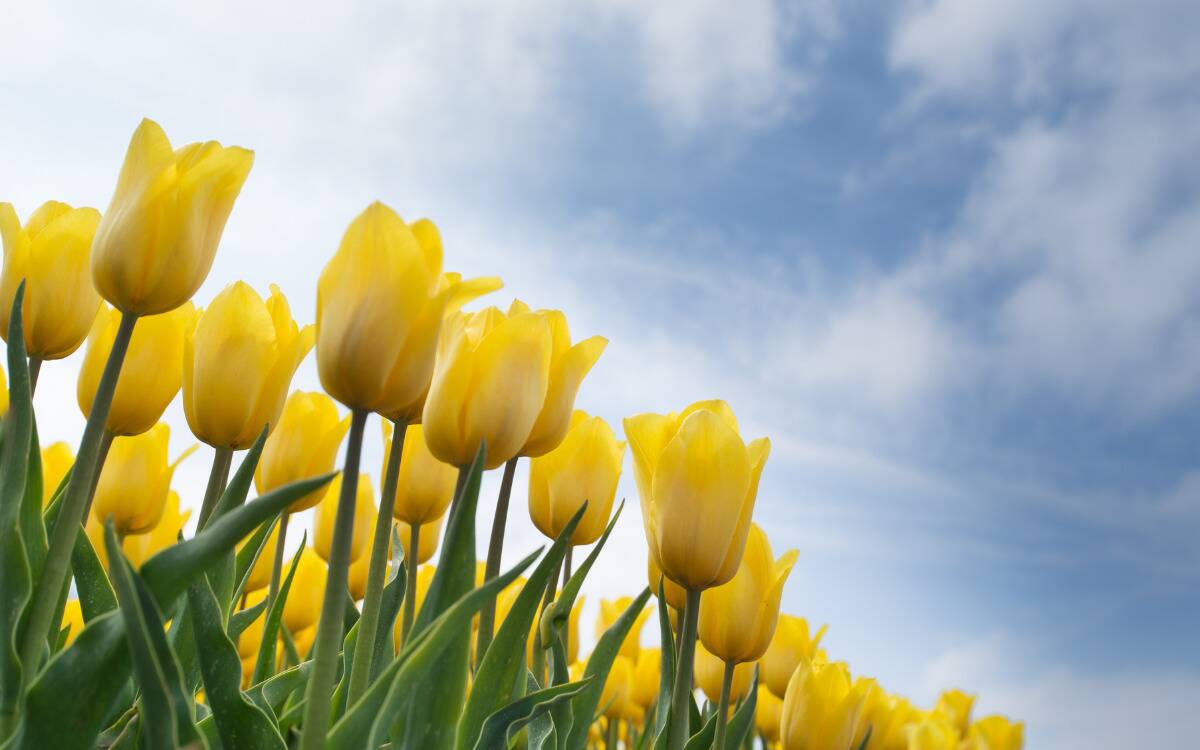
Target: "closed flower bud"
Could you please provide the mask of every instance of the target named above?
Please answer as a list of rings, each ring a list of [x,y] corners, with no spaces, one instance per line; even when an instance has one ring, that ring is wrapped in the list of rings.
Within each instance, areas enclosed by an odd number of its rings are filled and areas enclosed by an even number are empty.
[[[660,684],[661,662],[661,648],[641,648],[637,656],[634,675],[634,691],[633,695],[635,702],[645,710],[650,709],[657,701]]]
[[[22,310],[25,345],[29,356],[49,360],[66,357],[77,349],[87,335],[100,304],[100,297],[92,283],[89,259],[93,238],[100,220],[100,213],[92,208],[73,208],[63,203],[48,201],[37,209],[22,228],[12,204],[0,202],[0,230],[4,251],[3,271],[0,275],[0,335],[7,341],[10,314],[15,293],[22,280],[27,281]]]
[[[726,661],[706,649],[699,641],[696,645],[694,668],[694,680],[712,704],[719,703]],[[730,701],[732,705],[748,694],[752,684],[754,665],[750,663],[736,664],[731,686]]]
[[[911,725],[907,728],[908,739],[907,750],[959,750],[959,732],[954,726],[944,721],[927,720]]]
[[[766,651],[774,634],[783,587],[796,560],[797,552],[793,549],[775,561],[766,535],[757,524],[752,524],[738,571],[729,582],[706,590],[702,593],[698,627],[699,637],[707,649],[727,661],[750,662],[759,659]]]
[[[73,598],[66,601],[63,613],[62,627],[67,628],[68,632],[65,644],[70,645],[77,638],[85,625],[80,602],[77,598]]]
[[[350,547],[350,560],[354,561],[369,551],[369,546],[377,514],[372,486],[368,475],[359,474],[356,490],[356,504],[354,513],[352,539]],[[338,473],[327,486],[324,498],[318,504],[313,523],[313,541],[317,554],[327,562],[331,554],[337,510],[343,477]]]
[[[340,418],[334,401],[323,393],[295,391],[288,398],[271,433],[266,442],[255,475],[256,487],[260,496],[292,482],[323,475],[333,470],[340,445],[350,425],[350,417]],[[298,512],[316,505],[324,495],[325,489],[318,489],[297,500],[289,508],[289,512]]]
[[[1005,717],[997,715],[991,715],[977,721],[970,726],[967,738],[963,746],[963,750],[1022,750],[1024,724],[1020,722],[1014,722]]]
[[[390,208],[376,201],[354,220],[347,229],[336,253],[319,276],[317,301],[317,360],[322,385],[335,399],[352,408],[370,410],[393,418],[417,402],[429,386],[442,323],[447,312],[478,296],[500,287],[499,279],[482,279],[465,282],[442,275],[442,243],[436,227],[427,219],[408,225]]]
[[[167,407],[180,390],[183,374],[183,358],[185,341],[195,326],[199,313],[191,302],[185,302],[169,312],[141,318],[134,330],[119,376],[110,411],[106,421],[106,429],[116,435],[138,435],[148,430],[161,419]],[[89,416],[96,391],[116,336],[121,314],[116,310],[103,305],[95,319],[77,381],[77,398],[84,417]]]
[[[58,441],[41,449],[40,454],[42,466],[43,496],[43,508],[47,507],[59,486],[73,465],[74,458],[70,448],[65,442]]]
[[[970,723],[975,696],[958,689],[953,689],[945,691],[940,695],[933,712],[936,717],[954,726],[961,734],[965,734]]]
[[[442,517],[452,501],[458,473],[456,468],[437,459],[430,452],[425,440],[425,431],[420,424],[412,424],[406,429],[398,477],[393,513],[394,518],[407,524],[428,524]],[[384,448],[385,464],[391,448],[392,434],[392,424],[382,420],[384,435]]]
[[[250,446],[264,427],[274,428],[280,417],[293,375],[313,344],[313,326],[299,327],[292,318],[286,297],[272,284],[270,297],[264,302],[252,288],[243,282],[237,282],[225,288],[201,315],[193,335],[185,341],[183,387],[184,411],[193,433],[204,442],[219,448],[242,449]]]
[[[601,600],[599,617],[596,622],[595,634],[598,640],[634,602],[630,596],[623,596],[613,600]],[[645,609],[636,616],[633,624],[620,647],[619,653],[631,660],[636,660],[640,646],[640,633],[651,612],[649,609]]]
[[[745,444],[738,432],[736,418],[724,401],[701,401],[690,406],[679,414],[644,414],[625,419],[625,431],[633,456],[645,531],[650,552],[665,576],[687,589],[701,590],[729,582],[738,568],[750,524],[760,476],[769,452],[769,441],[763,437]]]
[[[114,439],[100,474],[93,502],[92,511],[100,526],[111,516],[118,534],[127,535],[143,534],[153,530],[163,516],[170,490],[170,484],[176,465],[195,450],[195,446],[191,447],[172,463],[168,461],[169,426],[160,422],[144,434]]]
[[[871,691],[875,689],[873,681],[867,680],[852,681],[847,666],[842,662],[827,663],[803,660],[791,678],[784,700],[781,723],[781,737],[784,750],[855,750],[854,740],[865,730],[865,707]]]
[[[433,455],[445,462],[459,467],[471,463],[481,443],[485,443],[485,468],[494,469],[519,454],[545,402],[549,381],[553,342],[550,327],[542,315],[518,310],[509,315],[492,306],[474,314],[459,314],[446,322],[423,416],[426,440]]]
[[[418,564],[423,564],[431,560],[437,551],[440,532],[445,517],[443,516],[429,523],[421,525],[418,546],[418,551],[416,559]],[[411,526],[403,521],[397,521],[398,531],[402,545],[405,561],[412,560],[409,547],[411,542]]]
[[[813,659],[827,626],[822,625],[814,635],[810,635],[809,625],[804,618],[790,615],[780,615],[770,644],[762,658],[761,663],[763,681],[771,692],[782,699],[786,691],[788,682],[802,659]]]
[[[284,608],[283,622],[290,632],[297,633],[316,624],[319,618],[327,576],[327,565],[310,547],[303,550]]]
[[[591,417],[581,411],[576,411],[571,428],[560,445],[550,452],[532,459],[530,463],[529,492],[529,511],[535,526],[550,539],[556,539],[586,500],[588,508],[569,540],[572,545],[592,544],[601,536],[608,522],[621,471],[625,444],[618,441],[610,427],[600,417]]]
[[[755,726],[759,733],[770,743],[777,743],[780,738],[780,726],[782,714],[783,700],[761,686],[757,690],[755,712]]]
[[[140,568],[144,562],[165,549],[177,543],[180,534],[191,515],[191,510],[181,512],[179,495],[171,490],[160,521],[149,533],[127,537],[123,543],[123,551],[133,568]]]
[[[101,295],[121,311],[141,315],[151,315],[172,310],[190,299],[208,275],[226,222],[253,163],[253,152],[239,147],[223,147],[215,141],[193,143],[174,150],[162,128],[146,118],[133,134],[111,203],[96,229],[91,259],[93,282]]]

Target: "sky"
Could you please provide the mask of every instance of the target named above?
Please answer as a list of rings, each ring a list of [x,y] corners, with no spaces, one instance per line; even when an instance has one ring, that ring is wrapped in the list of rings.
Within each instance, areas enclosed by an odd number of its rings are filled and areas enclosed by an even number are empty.
[[[0,119],[0,195],[25,216],[46,198],[105,208],[131,131],[145,115],[161,123],[175,143],[214,139],[255,149],[257,162],[229,222],[200,305],[234,280],[281,285],[301,323],[313,320],[316,278],[352,217],[378,198],[407,218],[432,217],[443,231],[448,268],[505,279],[492,305],[517,298],[566,311],[575,337],[604,334],[611,344],[581,390],[577,405],[618,426],[631,413],[677,410],[697,398],[726,398],[748,436],[773,440],[754,513],[777,551],[800,550],[782,608],[830,626],[825,644],[833,657],[926,705],[950,685],[978,693],[978,711],[1025,719],[1030,749],[1189,746],[1200,729],[1200,459],[1200,158],[1200,6],[1188,0],[927,0],[895,2],[658,0],[261,3],[212,1],[201,4],[10,4],[0,59],[6,116]],[[646,576],[637,496],[628,459],[620,491],[630,504],[588,587],[589,599],[639,591]],[[35,403],[42,436],[76,443],[83,423],[73,398],[79,355],[44,366]],[[543,542],[526,518],[525,465],[519,468],[505,559],[512,562]],[[186,504],[199,505],[212,452],[207,447],[183,463],[175,480]],[[168,411],[174,455],[193,442],[177,401]],[[382,439],[371,425],[364,469],[378,480]],[[498,478],[487,478],[478,528],[486,539]],[[319,387],[311,356],[293,384]]]

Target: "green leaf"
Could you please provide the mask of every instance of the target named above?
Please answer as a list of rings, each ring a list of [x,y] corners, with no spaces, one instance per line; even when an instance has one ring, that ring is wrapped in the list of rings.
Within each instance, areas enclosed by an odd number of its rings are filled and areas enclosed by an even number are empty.
[[[117,608],[117,599],[107,575],[87,534],[82,532],[77,534],[72,552],[72,567],[77,591],[85,623],[102,614]]]
[[[509,734],[520,729],[537,717],[547,713],[556,703],[570,699],[578,695],[591,684],[594,678],[586,677],[581,681],[550,687],[531,693],[493,713],[486,719],[474,748],[478,750],[507,747]]]
[[[463,750],[473,747],[485,721],[509,701],[513,693],[512,686],[526,671],[527,640],[552,576],[557,576],[569,540],[586,510],[586,501],[566,525],[522,589],[484,656],[476,673],[466,705],[458,722],[456,747]]]
[[[307,534],[294,555],[287,574],[267,614],[251,680],[252,685],[264,681],[275,672],[276,648],[280,625],[285,605],[306,541]]]
[[[233,599],[237,600],[242,596],[251,574],[266,544],[269,535],[274,529],[278,519],[272,518],[260,525],[258,529],[241,548],[237,551],[235,569],[235,579],[237,583],[234,590]]]
[[[276,675],[265,682],[252,686],[246,694],[257,704],[265,708],[269,708],[273,713],[278,714],[287,699],[306,684],[312,667],[311,661],[306,661]]]
[[[268,433],[268,428],[264,427],[246,454],[238,468],[230,480],[220,498],[207,525],[236,508],[243,507]],[[228,614],[232,607],[235,593],[236,573],[236,557],[233,547],[220,556],[209,572],[210,579],[213,583],[214,592],[222,606],[222,611]]]
[[[198,647],[205,657],[200,662],[205,692],[224,750],[257,750],[261,748],[286,748],[273,719],[259,707],[245,697],[240,689],[242,674],[241,664],[236,646],[223,629],[223,615],[206,576],[198,576],[188,589],[189,612],[192,618]]]
[[[229,619],[228,630],[229,637],[236,642],[240,635],[260,616],[267,606],[268,602],[265,598],[255,604],[231,614]]]
[[[326,744],[327,750],[357,750],[363,747],[377,747],[386,737],[391,720],[415,691],[432,689],[441,678],[446,662],[444,654],[456,642],[464,625],[469,629],[472,618],[483,606],[531,564],[540,553],[540,549],[509,571],[468,592],[421,632],[416,633],[400,654],[359,700],[332,729]],[[429,679],[428,671],[437,666],[439,678],[424,684],[419,681]],[[406,745],[410,747],[427,747],[423,745]]]
[[[529,722],[527,733],[527,742],[528,750],[548,750],[557,747],[557,736],[551,711],[541,713]],[[525,670],[526,688],[522,697],[535,693],[542,689],[532,672]],[[565,685],[569,680],[561,683]]]
[[[867,730],[862,740],[858,746],[856,750],[865,750],[867,747],[870,740],[873,729],[873,725],[868,725]]]
[[[343,639],[341,676],[335,689],[332,701],[331,722],[336,722],[344,713],[346,698],[349,687],[348,680],[356,651],[360,620],[350,627]]]
[[[578,717],[590,717],[594,715],[599,704],[604,684],[613,661],[637,617],[645,607],[650,594],[649,588],[645,588],[626,610],[600,638],[587,662],[584,673],[585,678],[593,675],[596,679],[572,701],[573,714]],[[568,748],[584,748],[587,741],[588,723],[583,721],[573,721],[567,745]]]
[[[19,516],[22,540],[24,544],[31,581],[40,580],[48,546],[45,526],[42,517],[43,478],[36,418],[32,418],[31,424],[30,442],[24,491]]]
[[[387,582],[382,592],[375,642],[376,646],[371,669],[370,681],[374,681],[395,656],[392,645],[395,621],[401,609],[406,587],[406,572],[403,562],[394,566],[391,580]],[[400,543],[393,530],[395,549],[400,549]]]
[[[668,725],[669,721],[675,671],[675,648],[674,636],[665,595],[665,579],[660,579],[657,600],[661,653],[660,683],[655,713],[654,736],[658,737]]]
[[[756,708],[759,676],[759,668],[756,664],[748,696],[737,709],[727,725],[725,741],[725,750],[738,750],[750,734],[753,728]]]

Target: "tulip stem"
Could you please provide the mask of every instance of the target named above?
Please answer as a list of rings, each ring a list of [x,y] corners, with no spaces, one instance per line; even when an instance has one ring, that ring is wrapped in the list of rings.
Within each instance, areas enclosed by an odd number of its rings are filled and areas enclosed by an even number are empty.
[[[364,427],[370,412],[353,410],[328,566],[328,574],[313,652],[312,664],[301,731],[300,750],[320,750],[324,747],[329,726],[332,692],[344,627],[344,606],[347,595],[347,582]]]
[[[109,452],[116,435],[107,429],[103,432],[97,454],[97,468],[93,475],[91,483],[89,487],[84,512],[82,518],[85,526],[91,509],[97,487]]]
[[[30,395],[33,396],[36,391],[38,379],[43,360],[40,356],[33,355],[29,357],[28,365],[30,384]]]
[[[572,556],[573,546],[568,545],[565,551],[563,563],[563,571],[562,584],[565,590],[572,574]]]
[[[732,661],[726,661],[724,665],[724,671],[713,745],[713,750],[722,750],[725,746],[725,740],[730,700],[730,696],[736,663]]]
[[[537,680],[544,688],[548,684],[545,680],[545,646],[542,636],[541,622],[542,616],[554,600],[557,593],[557,585],[560,567],[556,567],[552,575],[548,580],[544,595],[538,611],[534,635],[532,659],[532,672]]]
[[[209,478],[202,504],[197,527],[197,534],[205,527],[215,509],[218,502],[225,489],[232,460],[232,448],[216,447],[214,451],[214,456]]]
[[[693,668],[700,601],[700,592],[687,589],[686,594],[686,603],[682,615],[683,623],[679,646],[675,680],[673,687],[670,722],[669,750],[681,750],[688,738],[689,730],[690,708],[688,704],[693,688]]]
[[[373,538],[357,644],[349,678],[346,706],[347,711],[366,690],[370,682],[383,591],[386,581],[386,572],[399,470],[407,425],[403,420],[395,420],[393,430],[393,437],[389,451]],[[405,565],[414,569],[406,580],[407,585],[404,593],[405,629],[411,624],[410,605],[415,587],[415,565],[409,565]],[[415,549],[418,524],[414,528],[414,541],[411,549]]]
[[[415,609],[420,537],[421,524],[411,524],[410,528],[409,553],[405,560],[406,576],[406,585],[402,623],[401,640],[402,645],[406,642],[415,617]]]
[[[509,502],[518,457],[514,457],[505,463],[504,470],[493,523],[485,569],[484,582],[489,581],[498,575],[501,562]],[[476,652],[476,667],[481,664],[493,635],[495,612],[495,599],[493,596],[481,611]]]
[[[282,570],[287,529],[291,514],[286,509],[280,516],[275,544],[274,556],[268,594],[268,603],[265,611],[270,611],[278,594],[282,576]]]
[[[71,474],[61,502],[61,510],[50,539],[42,572],[29,610],[20,650],[21,663],[28,683],[36,673],[42,649],[50,632],[59,633],[59,622],[54,622],[58,598],[70,572],[70,559],[93,485],[93,480],[98,472],[99,453],[106,431],[105,427],[122,365],[137,321],[137,315],[123,313],[89,413]]]

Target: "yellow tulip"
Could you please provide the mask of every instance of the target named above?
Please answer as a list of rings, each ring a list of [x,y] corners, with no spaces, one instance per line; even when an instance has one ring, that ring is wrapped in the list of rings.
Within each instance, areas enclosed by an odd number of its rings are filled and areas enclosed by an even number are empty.
[[[353,521],[352,539],[350,549],[350,560],[354,561],[368,552],[377,514],[372,485],[368,476],[360,473],[356,489],[356,503]],[[314,546],[318,554],[328,562],[331,553],[337,510],[342,483],[342,474],[337,474],[328,485],[323,500],[318,504],[313,524],[313,536]]]
[[[269,587],[272,572],[279,532],[279,526],[277,523],[268,535],[247,579],[245,591],[252,592]],[[239,544],[239,550],[248,542],[253,533]]]
[[[266,302],[245,282],[237,282],[226,287],[200,316],[193,334],[186,339],[184,348],[183,397],[184,411],[193,433],[204,442],[219,448],[242,449],[251,445],[265,425],[273,428],[277,424],[295,371],[313,344],[313,326],[299,327],[293,319],[286,298],[274,284]]]
[[[959,744],[959,732],[954,726],[943,721],[927,720],[911,725],[908,729],[908,739],[907,750],[958,750]]]
[[[653,594],[657,597],[661,583],[668,606],[674,610],[682,611],[686,602],[686,590],[662,574],[652,554],[648,554],[647,558],[648,578],[650,588]]]
[[[290,632],[297,633],[317,623],[321,609],[327,574],[326,564],[312,549],[306,547],[303,551],[284,606],[283,622]]]
[[[997,715],[991,715],[977,721],[970,726],[967,740],[964,744],[963,750],[1022,750],[1024,725],[1022,722],[1014,722],[1005,717]]]
[[[250,661],[250,669],[253,669],[254,661],[262,640],[262,636],[265,625],[265,609],[243,630],[239,636],[237,644],[239,656],[243,661]],[[263,601],[266,597],[268,592],[264,589],[246,592],[244,609],[249,609]]]
[[[748,662],[757,660],[766,652],[775,630],[783,587],[797,558],[797,551],[791,550],[775,561],[765,533],[758,525],[752,523],[738,571],[728,583],[705,590],[702,595],[698,626],[699,637],[707,649],[727,661]]]
[[[191,515],[191,510],[180,512],[180,499],[176,491],[171,491],[160,521],[149,533],[127,537],[123,543],[123,551],[133,568],[140,568],[143,563],[159,552],[177,543],[179,535]]]
[[[335,403],[327,395],[315,392],[294,391],[287,399],[276,425],[265,443],[260,461],[256,469],[255,482],[258,493],[262,495],[292,482],[321,475],[333,470],[340,445],[350,425],[350,416],[339,419]],[[304,496],[289,506],[289,512],[298,512],[315,506],[325,494],[319,489]]]
[[[782,714],[783,700],[760,686],[757,691],[755,711],[755,724],[758,731],[769,743],[777,743],[780,738],[780,726]]]
[[[802,658],[813,659],[827,626],[823,625],[811,637],[808,623],[804,618],[790,615],[780,615],[770,644],[761,660],[762,678],[768,689],[778,697],[782,699],[786,691],[788,682]]]
[[[555,449],[563,440],[572,424],[572,413],[577,393],[582,381],[606,348],[607,339],[596,335],[572,346],[566,317],[560,310],[536,310],[549,324],[552,340],[552,349],[548,388],[544,402],[530,434],[519,454],[534,457],[543,455]],[[511,304],[509,315],[531,311],[529,307],[518,300]]]
[[[499,279],[479,279],[465,282],[442,274],[442,243],[435,225],[426,219],[408,225],[390,208],[376,201],[348,226],[336,253],[323,270],[318,283],[317,308],[317,360],[322,385],[327,392],[348,407],[378,412],[393,418],[416,403],[429,386],[442,323],[447,312],[500,286]]]
[[[455,467],[440,461],[431,454],[425,440],[425,432],[420,424],[411,424],[406,429],[398,475],[393,515],[396,520],[409,524],[428,524],[442,517],[452,501],[458,473]],[[385,473],[386,459],[390,452],[392,437],[392,424],[385,420],[381,420],[384,434]]]
[[[486,445],[485,468],[493,469],[518,455],[530,435],[545,401],[549,384],[553,341],[551,329],[543,315],[514,309],[509,315],[492,306],[474,314],[458,314],[447,320],[438,349],[438,356],[423,414],[426,441],[434,456],[457,467],[469,464],[482,442]]]
[[[535,526],[550,539],[555,540],[586,500],[588,507],[570,539],[572,545],[592,544],[601,536],[608,522],[620,475],[625,443],[617,441],[612,429],[599,417],[592,417],[581,411],[576,411],[569,432],[559,446],[546,454],[531,459],[529,483],[529,512]]]
[[[142,318],[135,328],[120,373],[105,428],[116,435],[138,435],[148,430],[159,420],[180,389],[183,376],[183,358],[185,341],[195,326],[199,313],[191,302],[185,302],[169,312]],[[77,380],[77,398],[84,417],[89,416],[96,391],[115,338],[120,320],[120,312],[104,305],[95,318]]]
[[[955,727],[961,734],[965,734],[970,723],[975,696],[958,689],[952,689],[943,692],[939,697],[933,712],[936,717],[945,721]]]
[[[174,150],[160,126],[145,118],[133,134],[111,203],[97,227],[91,257],[93,282],[101,295],[121,311],[139,315],[151,315],[172,310],[191,298],[208,275],[227,220],[253,163],[253,152],[239,147],[223,147],[215,141],[193,143]]]
[[[586,597],[581,596],[575,598],[575,606],[571,607],[571,612],[567,617],[567,663],[570,664],[579,658],[579,616],[583,611],[583,602]]]
[[[679,414],[644,414],[625,419],[625,432],[633,454],[635,473],[641,499],[644,526],[651,555],[666,576],[683,587],[697,591],[729,582],[738,568],[750,524],[758,483],[771,444],[764,437],[745,444],[738,432],[736,418],[724,401],[704,401],[693,404]]]
[[[431,560],[437,551],[440,532],[445,517],[443,516],[431,522],[421,525],[416,559],[418,564],[423,564]],[[411,543],[411,527],[403,521],[397,521],[398,531],[402,545],[405,561],[412,560],[409,547]]]
[[[661,668],[661,648],[640,648],[635,663],[633,698],[638,705],[647,710],[657,702],[659,688]]]
[[[694,679],[709,701],[715,705],[719,703],[726,662],[718,656],[707,650],[699,641],[696,645],[694,667]],[[730,700],[731,705],[747,695],[752,685],[754,667],[753,663],[742,663],[735,666],[733,680],[731,685]]]
[[[8,379],[4,368],[0,365],[0,417],[6,416],[9,408],[9,402]]]
[[[617,720],[629,718],[641,709],[633,702],[634,674],[633,662],[627,656],[619,655],[614,658],[603,687],[599,705],[603,707],[604,717]]]
[[[437,568],[432,565],[423,565],[418,568],[415,607],[415,611],[419,613]],[[393,644],[397,649],[402,640],[402,618],[397,616],[393,628]]]
[[[63,203],[49,200],[36,210],[22,227],[11,203],[0,203],[0,233],[4,248],[3,272],[0,276],[0,337],[7,341],[10,314],[16,290],[22,280],[26,281],[22,312],[25,346],[29,356],[49,360],[66,357],[78,348],[87,335],[100,304],[100,297],[93,285],[90,272],[89,256],[93,238],[100,220],[100,213],[92,208],[73,208]]]
[[[66,644],[70,645],[82,630],[85,624],[82,613],[80,600],[73,598],[66,601],[63,616],[62,626],[68,629]]]
[[[70,448],[65,442],[59,441],[41,449],[40,456],[42,465],[43,497],[43,508],[48,506],[57,489],[74,463],[74,458]]]
[[[598,640],[632,604],[634,600],[628,596],[623,596],[613,600],[601,599],[599,616],[596,622],[595,633]],[[639,613],[619,649],[619,653],[632,661],[636,660],[640,646],[640,634],[646,621],[651,613],[651,609],[645,609]]]
[[[828,663],[803,660],[790,680],[783,704],[781,726],[781,735],[784,750],[855,750],[854,741],[865,730],[864,708],[875,683],[869,680],[851,681],[849,670],[843,662]]]
[[[108,516],[113,517],[116,530],[119,534],[132,535],[147,533],[157,526],[163,515],[169,495],[171,479],[177,464],[194,451],[196,446],[191,447],[172,463],[168,461],[169,426],[160,422],[144,434],[114,439],[100,474],[92,506],[93,515],[102,527]]]
[[[866,750],[908,750],[908,728],[921,719],[920,713],[904,698],[890,694],[880,688],[871,692],[864,708],[865,724],[871,728],[871,736],[866,746]]]

